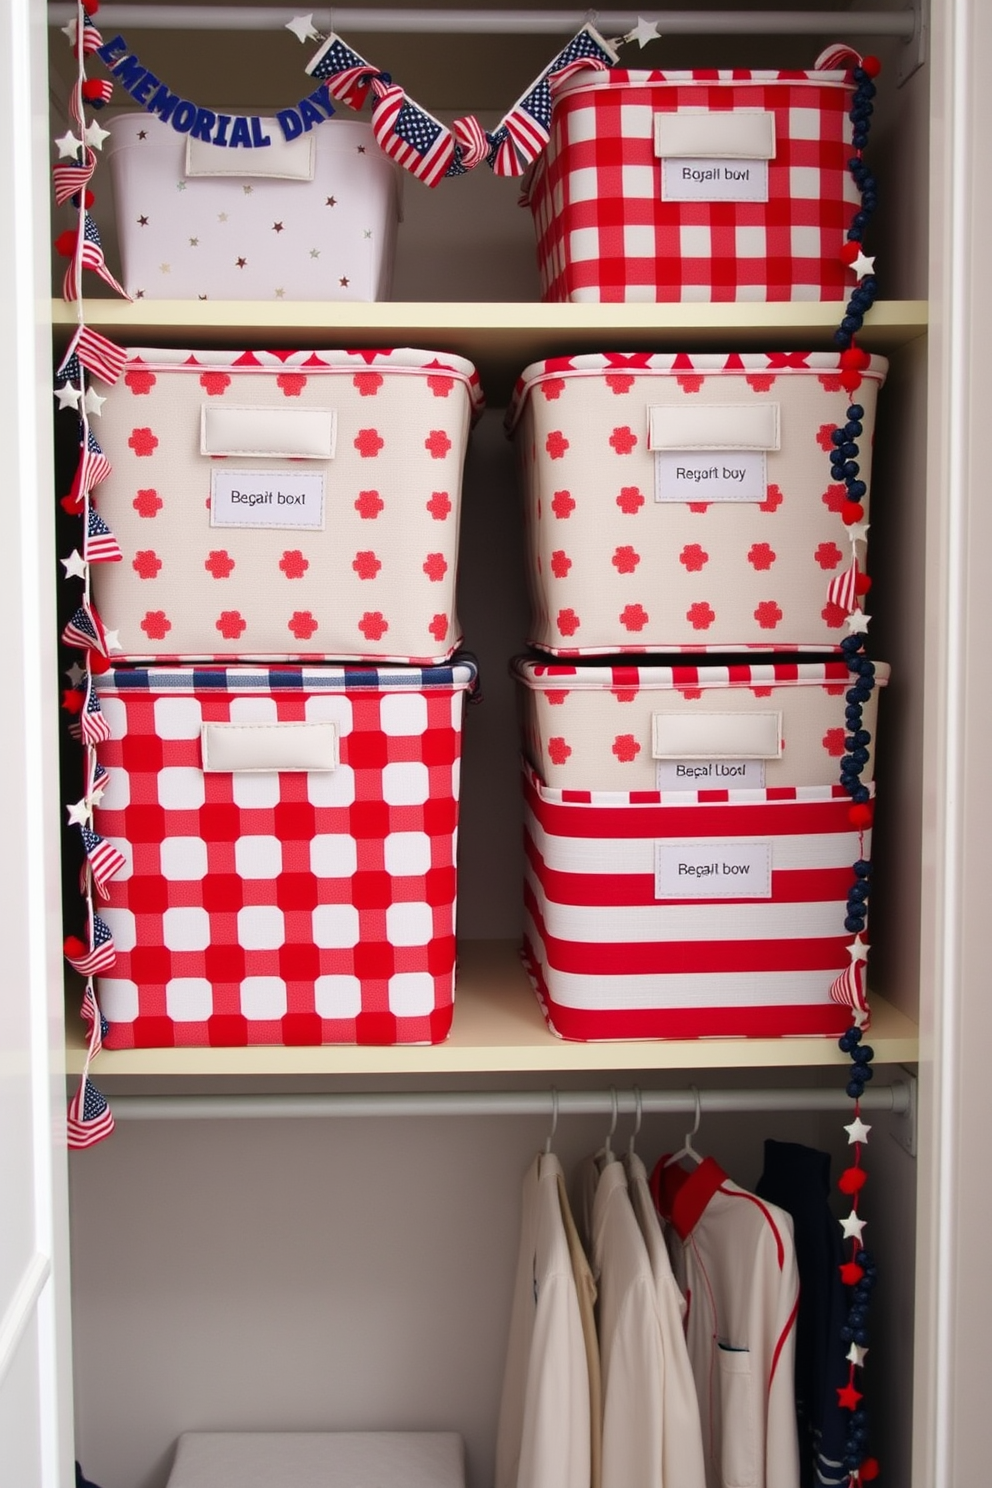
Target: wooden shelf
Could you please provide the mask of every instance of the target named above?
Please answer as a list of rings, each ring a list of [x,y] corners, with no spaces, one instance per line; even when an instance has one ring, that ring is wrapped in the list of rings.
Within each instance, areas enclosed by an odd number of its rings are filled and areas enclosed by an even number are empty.
[[[581,1043],[562,1042],[548,1032],[512,941],[470,941],[461,945],[453,1034],[438,1046],[364,1047],[349,1046],[144,1049],[100,1052],[92,1067],[95,1077],[122,1076],[190,1077],[335,1075],[348,1076],[412,1074],[427,1077],[465,1073],[660,1070],[828,1066],[846,1063],[832,1038],[734,1039]],[[918,1057],[917,1025],[884,1000],[874,996],[871,1041],[877,1063],[913,1063]],[[74,1007],[68,1015],[67,1069],[79,1074],[83,1063],[82,1026]]]
[[[840,302],[693,304],[549,304],[525,302],[386,302],[371,304],[331,302],[138,300],[130,304],[116,299],[87,300],[87,324],[126,344],[243,347],[261,343],[268,347],[317,348],[338,343],[374,347],[411,344],[467,356],[476,364],[492,405],[505,404],[517,376],[529,362],[545,357],[603,350],[739,350],[751,348],[828,350],[842,313]],[[860,339],[868,350],[886,353],[925,333],[928,322],[925,301],[884,301],[874,305]],[[76,307],[54,300],[52,314],[57,336],[64,340],[76,324]]]

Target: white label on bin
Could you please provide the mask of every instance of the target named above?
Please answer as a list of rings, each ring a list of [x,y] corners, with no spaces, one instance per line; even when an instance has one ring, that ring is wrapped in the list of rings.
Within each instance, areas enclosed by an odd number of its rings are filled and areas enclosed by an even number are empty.
[[[265,469],[243,470],[214,468],[211,472],[211,498],[210,519],[212,527],[261,529],[324,530],[325,477],[322,472]]]
[[[771,898],[771,842],[703,841],[696,839],[685,843],[666,841],[655,843],[655,898],[661,900],[743,898]]]
[[[768,161],[763,159],[663,158],[661,173],[661,200],[668,202],[751,202],[764,203],[769,200]]]
[[[740,789],[765,788],[765,760],[712,760],[663,760],[658,762],[656,788],[660,791],[683,790],[698,790],[736,788]]]
[[[767,458],[764,451],[718,452],[683,452],[660,450],[655,452],[655,501],[680,503],[701,502],[764,502],[767,497]]]

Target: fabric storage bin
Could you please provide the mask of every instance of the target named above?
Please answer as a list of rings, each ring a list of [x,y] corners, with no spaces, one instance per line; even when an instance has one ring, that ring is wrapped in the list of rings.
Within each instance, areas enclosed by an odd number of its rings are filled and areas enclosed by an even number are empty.
[[[377,147],[370,124],[332,119],[287,142],[275,118],[260,118],[258,136],[270,142],[263,147],[222,147],[178,131],[147,112],[127,112],[109,120],[105,148],[113,182],[123,285],[130,296],[152,299],[375,301],[389,298],[400,200],[399,172]]]
[[[531,644],[562,657],[679,650],[837,650],[864,583],[872,437],[877,393],[888,367],[884,358],[872,357],[853,394],[837,353],[759,353],[735,354],[604,353],[558,358],[533,364],[521,376],[506,420],[518,446],[527,530],[527,561],[532,601]],[[831,432],[847,425],[850,408],[862,411],[858,478],[866,485],[863,522],[844,525],[845,485],[831,480]]]
[[[112,933],[117,961],[97,982],[101,1009],[110,1026],[103,1043],[112,1049],[138,1046],[438,1042],[451,1023],[455,960],[456,847],[463,701],[477,674],[473,661],[429,669],[293,668],[111,669],[96,681],[110,737],[96,748],[108,781],[94,812],[94,830],[124,861],[104,885],[98,911]]]
[[[840,759],[846,754],[845,695],[853,683],[845,661],[683,665],[619,661],[612,665],[560,665],[519,657],[512,665],[521,690],[526,755],[543,780],[554,788],[623,791],[830,786],[837,781]],[[863,729],[875,738],[878,688],[888,682],[889,666],[875,661],[875,687],[863,708]],[[872,754],[860,774],[865,783],[873,777]]]
[[[851,1023],[851,1005],[830,995],[839,978],[852,974],[852,934],[845,929],[847,891],[854,880],[853,863],[870,859],[871,830],[852,827],[850,798],[841,786],[687,792],[584,792],[553,789],[528,770],[525,779],[525,961],[547,1021],[557,1035],[576,1040],[810,1035],[839,1036]]]
[[[247,1432],[187,1432],[179,1438],[174,1465],[166,1488],[465,1488],[464,1449],[461,1437],[454,1433],[380,1432],[287,1433]]]
[[[462,474],[469,424],[482,405],[476,371],[468,361],[427,351],[238,352],[131,349],[123,377],[104,402],[99,436],[113,471],[96,489],[96,506],[120,544],[124,561],[96,565],[92,591],[105,627],[116,633],[123,659],[317,659],[433,663],[450,657],[460,640],[455,593]]]
[[[574,75],[555,89],[549,146],[535,166],[525,195],[534,216],[543,299],[555,301],[841,301],[855,286],[856,278],[840,257],[847,230],[861,203],[847,164],[853,152],[850,111],[856,86],[849,71],[815,68],[808,71],[642,71],[618,69]]]

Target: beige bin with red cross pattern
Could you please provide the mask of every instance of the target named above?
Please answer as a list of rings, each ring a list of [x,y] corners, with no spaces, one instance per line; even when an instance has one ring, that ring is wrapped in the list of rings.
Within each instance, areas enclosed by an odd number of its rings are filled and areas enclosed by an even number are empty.
[[[95,510],[119,542],[123,561],[100,563],[93,571],[93,595],[114,660],[157,662],[212,660],[331,660],[429,665],[449,659],[462,638],[455,603],[462,473],[470,424],[483,406],[476,370],[462,357],[411,349],[364,351],[188,351],[131,348],[123,376],[105,400],[97,433],[113,471],[95,488]]]
[[[863,627],[871,456],[877,394],[888,368],[884,358],[871,356],[854,389],[837,353],[588,353],[534,363],[520,377],[506,421],[518,448],[525,506],[526,552],[532,607],[529,643],[560,658],[663,652],[836,651],[850,631]],[[850,424],[852,408],[858,412],[858,477],[865,487],[859,521],[849,525],[845,486],[831,475],[832,433]]]

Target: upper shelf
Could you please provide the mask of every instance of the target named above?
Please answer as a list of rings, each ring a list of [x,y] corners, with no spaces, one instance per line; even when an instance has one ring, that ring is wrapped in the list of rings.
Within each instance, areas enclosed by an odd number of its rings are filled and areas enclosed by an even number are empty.
[[[546,357],[604,350],[657,350],[829,349],[843,309],[839,302],[616,304],[547,304],[536,302],[395,302],[213,301],[89,299],[86,303],[87,324],[112,338],[133,345],[246,347],[262,342],[266,347],[318,348],[338,343],[373,348],[408,343],[466,356],[476,364],[491,403],[506,403],[517,376],[528,363]],[[860,339],[868,350],[886,353],[927,331],[926,301],[881,301],[873,307]],[[56,333],[65,336],[77,323],[75,307],[55,300],[52,313]]]
[[[727,1039],[577,1043],[561,1041],[548,1031],[519,959],[516,944],[503,941],[470,941],[460,944],[455,1018],[451,1037],[437,1046],[202,1047],[101,1051],[92,1066],[98,1082],[109,1076],[203,1077],[332,1075],[336,1076],[405,1075],[434,1076],[489,1072],[559,1072],[843,1066],[846,1061],[831,1038]],[[911,1020],[880,998],[874,997],[871,1041],[877,1063],[913,1063],[918,1057],[918,1030]],[[67,1020],[67,1065],[70,1073],[80,1073],[84,1056],[81,1021],[72,1010]]]

